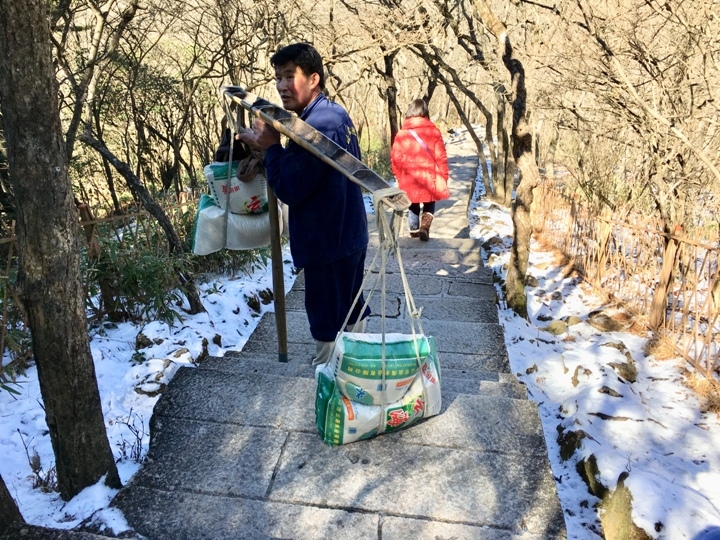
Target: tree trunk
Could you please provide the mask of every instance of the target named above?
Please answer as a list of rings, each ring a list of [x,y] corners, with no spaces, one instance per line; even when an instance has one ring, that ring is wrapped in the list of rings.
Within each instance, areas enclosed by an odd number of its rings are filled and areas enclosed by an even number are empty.
[[[18,508],[16,503],[9,492],[1,475],[0,477],[0,536],[12,524],[16,522],[24,522],[23,518]]]
[[[476,133],[471,121],[465,112],[469,108],[463,106],[455,95],[453,86],[440,70],[441,68],[448,72],[456,89],[460,92],[478,108],[485,117],[485,132],[486,144],[490,145],[491,151],[491,160],[495,160],[492,151],[493,140],[492,131],[492,114],[483,104],[481,100],[471,90],[466,87],[455,70],[443,60],[441,51],[434,47],[429,47],[419,44],[416,47],[418,56],[423,59],[433,75],[433,77],[443,84],[450,100],[454,107],[461,121],[468,131],[476,146],[480,162],[478,166],[484,166],[485,156],[483,143]],[[483,179],[487,194],[490,194],[486,176],[483,172]]]
[[[602,219],[596,220],[597,236],[597,266],[594,278],[594,284],[601,288],[603,276],[607,263],[608,258],[610,254],[608,249],[610,242],[613,229],[611,221],[612,215],[612,209],[605,204],[601,211],[601,215]]]
[[[663,255],[663,261],[658,284],[654,292],[649,317],[649,327],[657,331],[665,322],[668,303],[668,296],[672,282],[673,273],[673,269],[675,265],[675,260],[679,245],[679,241],[668,237]],[[679,226],[675,226],[673,234],[678,235],[682,233],[682,228]]]
[[[508,304],[518,315],[527,318],[527,300],[525,292],[525,280],[529,258],[532,229],[530,210],[533,200],[533,188],[539,184],[539,171],[532,152],[532,134],[526,119],[526,94],[524,66],[515,56],[506,28],[493,13],[485,0],[474,0],[480,18],[492,34],[497,38],[502,57],[502,62],[510,75],[511,83],[513,117],[512,126],[512,153],[520,173],[521,181],[517,188],[512,217],[514,227],[511,257],[506,278],[506,292]]]
[[[120,203],[116,192],[114,178],[108,160],[103,157],[102,159],[103,169],[105,173],[108,189],[113,205],[114,212],[116,215],[120,215],[121,211]],[[95,124],[98,133],[102,133],[102,125],[100,111],[96,108],[94,108],[93,120]]]
[[[496,130],[499,146],[496,145],[495,150],[496,155],[493,165],[493,200],[509,208],[511,206],[513,185],[512,180],[508,181],[508,172],[509,168],[508,164],[510,156],[510,147],[508,134],[506,126],[506,117],[505,113],[506,107],[505,89],[503,85],[494,85],[494,92],[496,100]]]
[[[383,74],[386,85],[386,99],[388,114],[388,118],[390,130],[390,144],[392,144],[399,129],[397,94],[397,88],[394,76],[394,71],[393,64],[397,51],[384,54],[383,58],[384,62],[384,70]]]
[[[551,186],[554,186],[555,178],[555,171],[554,164],[556,151],[559,140],[559,130],[556,124],[552,122],[552,135],[548,145],[547,152],[545,153],[544,160],[545,178],[549,181]]]
[[[10,170],[17,206],[19,261],[19,282],[22,300],[28,316],[39,380],[50,437],[55,456],[59,490],[63,499],[67,500],[105,476],[105,484],[115,488],[120,488],[120,481],[107,437],[87,331],[83,285],[81,281],[77,215],[67,168],[66,150],[58,108],[57,86],[52,58],[46,1],[38,0],[23,2],[0,0],[0,87]]]

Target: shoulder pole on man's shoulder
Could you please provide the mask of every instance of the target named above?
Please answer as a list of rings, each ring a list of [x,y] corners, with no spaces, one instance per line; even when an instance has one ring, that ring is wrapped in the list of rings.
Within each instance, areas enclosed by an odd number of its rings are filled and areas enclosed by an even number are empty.
[[[338,171],[365,190],[372,194],[380,190],[385,190],[392,187],[387,181],[349,152],[290,112],[237,86],[223,86],[221,90],[225,96],[293,141]],[[410,201],[405,192],[398,190],[388,195],[386,202],[392,209],[402,211],[409,207]]]

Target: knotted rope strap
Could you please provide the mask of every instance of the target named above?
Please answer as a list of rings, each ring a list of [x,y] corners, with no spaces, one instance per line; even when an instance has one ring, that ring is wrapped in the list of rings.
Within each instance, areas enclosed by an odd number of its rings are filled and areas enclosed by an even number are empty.
[[[364,312],[377,286],[378,279],[381,283],[381,329],[382,339],[381,346],[382,394],[380,406],[383,412],[379,417],[378,434],[385,432],[386,382],[386,320],[385,309],[386,287],[386,268],[388,257],[391,253],[395,254],[399,265],[410,323],[417,364],[419,371],[422,365],[417,340],[418,335],[424,335],[420,319],[421,311],[416,307],[403,266],[399,244],[399,231],[404,211],[410,205],[405,192],[397,188],[391,187],[373,192],[373,198],[379,241],[379,247],[368,268],[359,291],[335,340],[336,345],[348,323],[351,314],[365,288],[379,257],[380,263],[378,274],[366,298],[360,313]],[[425,383],[423,379],[423,402],[427,403]],[[390,219],[388,221],[388,209],[392,210]],[[402,199],[407,199],[407,204],[403,206]]]

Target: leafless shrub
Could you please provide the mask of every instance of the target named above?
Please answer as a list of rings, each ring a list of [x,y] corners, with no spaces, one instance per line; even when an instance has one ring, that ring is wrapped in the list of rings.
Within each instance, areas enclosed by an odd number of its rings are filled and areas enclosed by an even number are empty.
[[[127,417],[117,419],[117,423],[126,427],[129,431],[131,436],[130,441],[124,438],[116,444],[120,451],[120,456],[117,460],[118,462],[129,459],[137,463],[141,463],[143,456],[143,439],[145,435],[145,429],[143,419],[139,414],[135,413],[131,410]]]
[[[29,465],[32,472],[33,488],[38,488],[44,492],[48,492],[57,491],[57,485],[56,468],[53,466],[46,470],[42,467],[41,459],[34,447],[30,451],[29,444],[25,440],[19,429],[18,433],[24,446]]]

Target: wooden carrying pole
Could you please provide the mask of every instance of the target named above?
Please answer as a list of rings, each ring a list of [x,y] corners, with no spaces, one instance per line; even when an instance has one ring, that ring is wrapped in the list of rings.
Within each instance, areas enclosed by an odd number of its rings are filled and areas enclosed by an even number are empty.
[[[320,132],[290,112],[251,93],[238,86],[222,86],[221,90],[227,98],[261,120],[269,124],[278,131],[335,169],[370,193],[391,188],[387,181],[350,153]],[[405,192],[396,189],[397,192],[387,196],[384,200],[391,209],[400,211],[405,210],[410,206],[410,200]]]
[[[271,262],[273,287],[273,297],[278,344],[278,361],[288,363],[288,346],[284,278],[284,268],[282,258],[280,223],[280,217],[278,209],[278,200],[271,188],[267,187],[270,228]],[[232,123],[233,126],[239,126],[239,114]],[[227,114],[231,114],[230,109],[226,108]],[[230,137],[235,137],[233,132]],[[228,159],[233,159],[231,154]]]
[[[284,269],[283,264],[279,223],[278,200],[269,185],[267,190],[270,222],[271,228],[271,255],[273,290],[273,295],[275,310],[275,317],[278,340],[278,358],[280,362],[288,362],[288,351],[285,296],[284,279]]]

